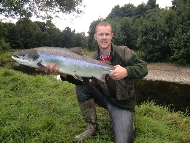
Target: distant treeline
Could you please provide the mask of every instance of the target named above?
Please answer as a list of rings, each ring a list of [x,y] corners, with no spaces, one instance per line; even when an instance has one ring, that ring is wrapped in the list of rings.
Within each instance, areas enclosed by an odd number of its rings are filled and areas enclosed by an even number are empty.
[[[91,50],[95,50],[97,48],[97,44],[94,38],[95,26],[101,21],[108,21],[112,26],[114,35],[113,39],[113,43],[117,45],[125,45],[137,52],[140,57],[148,62],[171,62],[184,65],[189,65],[190,61],[190,0],[172,0],[172,7],[161,8],[156,4],[156,0],[149,0],[145,5],[145,3],[135,6],[129,3],[121,7],[117,5],[113,8],[108,16],[104,19],[100,18],[92,22],[89,27],[89,36],[85,36],[84,32],[80,33],[76,33],[74,29],[72,32],[68,26],[62,31],[55,27],[56,26],[50,22],[52,21],[40,22],[37,21],[33,22],[26,18],[19,19],[16,24],[8,23],[0,23],[0,52],[11,48],[14,49],[23,49],[36,47],[43,46],[66,47],[68,48],[78,46]]]

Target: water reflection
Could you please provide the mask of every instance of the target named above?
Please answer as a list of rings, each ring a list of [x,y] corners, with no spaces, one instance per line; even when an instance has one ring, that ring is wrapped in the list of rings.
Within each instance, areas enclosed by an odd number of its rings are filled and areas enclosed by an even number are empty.
[[[181,84],[170,82],[159,81],[155,81],[145,80],[140,79],[135,81],[135,85],[137,98],[137,103],[138,105],[145,101],[151,101],[153,100],[158,105],[168,106],[169,105],[171,110],[178,111],[186,112],[187,109],[190,110],[190,85],[186,84]]]

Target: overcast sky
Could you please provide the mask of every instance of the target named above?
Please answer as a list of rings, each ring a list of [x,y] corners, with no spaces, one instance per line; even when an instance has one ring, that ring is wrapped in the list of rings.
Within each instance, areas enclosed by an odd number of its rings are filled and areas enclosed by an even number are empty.
[[[102,18],[106,18],[111,11],[114,6],[118,5],[122,6],[129,3],[133,4],[136,6],[137,6],[143,2],[146,4],[148,0],[83,0],[83,2],[85,6],[84,10],[84,14],[79,17],[80,18],[75,18],[72,16],[67,16],[65,15],[60,18],[62,19],[55,19],[52,21],[55,25],[55,26],[61,30],[63,30],[67,27],[70,27],[73,31],[75,28],[76,33],[85,32],[87,36],[87,34],[88,30],[91,23],[101,17]],[[164,8],[167,6],[171,6],[172,4],[171,0],[156,0],[156,3],[160,5],[159,6],[160,8]],[[32,21],[41,21],[34,18],[32,18]],[[18,21],[16,20],[12,21],[14,22]]]
[[[101,17],[104,18],[106,18],[111,11],[114,6],[120,4],[118,5],[122,6],[129,3],[133,4],[136,6],[137,6],[143,2],[146,4],[148,0],[109,0],[83,0],[86,6],[84,10],[84,14],[78,18],[66,18],[66,20],[62,19],[56,20],[52,22],[61,30],[64,30],[66,26],[70,27],[73,31],[75,29],[77,33],[79,32],[83,32],[87,33],[89,29],[90,24],[95,20],[96,20]],[[156,3],[159,4],[159,7],[164,8],[167,6],[171,6],[172,4],[171,0],[157,0]]]

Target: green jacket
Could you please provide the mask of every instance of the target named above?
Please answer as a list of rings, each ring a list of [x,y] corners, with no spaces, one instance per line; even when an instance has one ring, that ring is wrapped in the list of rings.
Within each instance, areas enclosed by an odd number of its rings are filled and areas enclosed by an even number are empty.
[[[92,78],[92,83],[104,93],[110,103],[118,107],[129,111],[134,112],[135,104],[135,98],[134,79],[138,79],[142,78],[148,74],[147,65],[147,63],[139,59],[137,55],[131,50],[128,47],[124,46],[117,46],[112,43],[111,54],[111,65],[116,66],[114,65],[119,65],[127,69],[128,73],[128,77],[125,78],[121,80],[115,81],[107,76],[106,74],[105,80],[106,78],[106,82],[103,82],[95,78]],[[67,74],[67,77],[62,79],[74,84],[85,84],[89,82],[89,78],[83,78],[83,82],[80,81],[75,79],[71,76]],[[97,52],[92,55],[92,58],[99,60],[99,52],[97,49]]]

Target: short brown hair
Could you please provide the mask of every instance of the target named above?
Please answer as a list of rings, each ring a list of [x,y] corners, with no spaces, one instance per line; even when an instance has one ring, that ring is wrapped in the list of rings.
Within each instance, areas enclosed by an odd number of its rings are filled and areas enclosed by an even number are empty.
[[[102,26],[107,27],[105,26],[110,26],[111,28],[111,34],[112,32],[112,27],[109,23],[104,21],[105,22],[101,22],[97,24],[95,30],[95,34],[97,31],[97,27]]]

